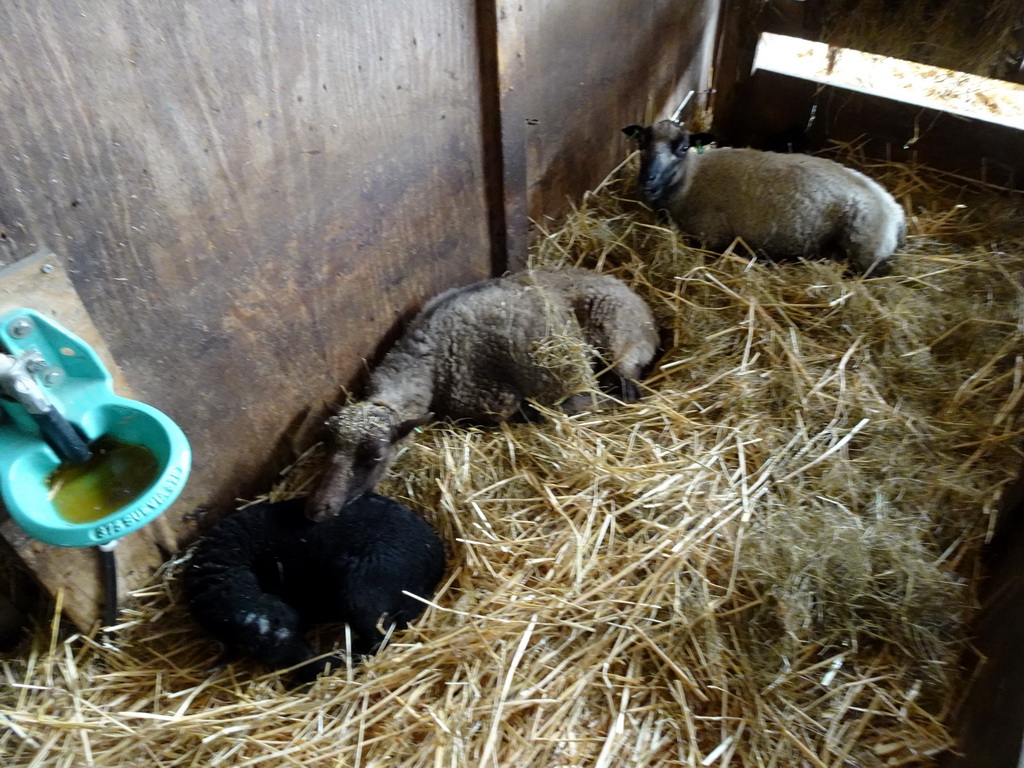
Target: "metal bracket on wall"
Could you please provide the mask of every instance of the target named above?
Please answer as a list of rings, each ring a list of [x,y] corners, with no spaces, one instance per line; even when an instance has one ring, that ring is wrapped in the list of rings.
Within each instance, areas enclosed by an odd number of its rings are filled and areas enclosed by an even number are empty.
[[[80,337],[95,350],[113,377],[115,389],[126,397],[131,395],[125,382],[105,343],[73,285],[65,268],[59,258],[48,249],[42,248],[0,270],[0,313],[12,308],[23,306],[31,308],[50,317]]]

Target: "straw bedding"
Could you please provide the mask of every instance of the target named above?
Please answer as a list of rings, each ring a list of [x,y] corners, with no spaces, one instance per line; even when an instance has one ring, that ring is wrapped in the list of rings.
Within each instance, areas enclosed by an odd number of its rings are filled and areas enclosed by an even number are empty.
[[[738,243],[722,256],[691,248],[647,211],[625,199],[633,168],[627,163],[538,245],[533,263],[592,267],[618,275],[649,299],[669,340],[638,404],[488,430],[437,424],[412,439],[381,490],[422,511],[450,545],[449,573],[427,613],[366,664],[289,692],[277,677],[243,663],[215,669],[217,646],[199,634],[178,599],[175,562],[125,610],[115,645],[71,634],[55,622],[41,626],[17,656],[2,664],[0,751],[6,765],[187,766],[769,766],[930,765],[951,740],[947,719],[963,684],[965,625],[974,607],[980,546],[990,532],[998,497],[1019,468],[1020,400],[1024,390],[1024,254],[1018,197],[903,166],[868,166],[910,211],[910,237],[893,261],[895,276],[861,281],[831,262],[763,263]],[[315,447],[284,473],[271,498],[305,494],[316,479],[321,451]],[[323,651],[345,635],[330,627],[318,633]]]

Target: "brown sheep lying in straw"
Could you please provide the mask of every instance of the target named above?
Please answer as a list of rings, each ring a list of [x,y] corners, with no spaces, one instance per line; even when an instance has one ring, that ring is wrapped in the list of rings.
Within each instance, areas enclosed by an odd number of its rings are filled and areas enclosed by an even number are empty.
[[[320,521],[338,512],[346,503],[375,487],[392,461],[398,443],[415,428],[436,416],[494,425],[525,411],[527,398],[548,406],[562,402],[567,412],[581,408],[582,399],[569,397],[586,387],[591,365],[599,366],[602,378],[627,402],[639,399],[636,381],[655,357],[659,337],[653,316],[645,301],[615,277],[577,269],[527,271],[450,290],[428,303],[371,375],[366,400],[340,409],[326,423],[332,446],[327,470],[306,511],[309,518]],[[542,360],[544,350],[562,346],[562,359]],[[565,363],[573,348],[584,365]]]
[[[690,136],[684,127],[668,119],[648,127],[633,125],[622,130],[638,141],[641,153],[640,181],[642,198],[654,209],[667,211],[683,232],[706,241],[720,251],[739,236],[752,248],[776,257],[804,257],[839,249],[847,254],[856,269],[865,274],[886,275],[888,260],[905,235],[904,211],[881,185],[861,173],[827,159],[798,154],[784,154],[732,148],[712,149],[702,153],[690,152]]]

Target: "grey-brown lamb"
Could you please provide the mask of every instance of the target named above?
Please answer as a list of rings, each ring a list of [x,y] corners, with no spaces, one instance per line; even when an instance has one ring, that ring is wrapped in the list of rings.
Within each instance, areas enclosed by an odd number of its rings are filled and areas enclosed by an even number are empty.
[[[861,173],[827,159],[798,154],[783,154],[750,149],[720,148],[697,153],[691,150],[687,129],[668,119],[650,126],[632,125],[622,131],[638,141],[641,154],[640,182],[641,196],[653,209],[666,211],[684,233],[705,241],[712,249],[723,250],[738,236],[749,246],[772,257],[806,257],[845,252],[856,269],[865,274],[886,275],[887,261],[905,236],[904,210],[881,185]]]
[[[561,404],[567,411],[578,410],[583,399],[570,397],[584,389],[591,370],[544,359],[545,344],[577,345],[603,375],[598,378],[627,402],[639,398],[638,381],[657,353],[658,333],[653,315],[644,300],[617,278],[581,269],[531,270],[483,281],[445,292],[427,304],[371,374],[366,399],[340,409],[326,424],[330,448],[325,472],[306,512],[314,521],[328,518],[355,497],[374,488],[392,462],[398,444],[411,430],[436,416],[492,426],[527,411],[525,400],[532,399],[543,405]]]
[[[430,599],[445,568],[444,546],[428,523],[400,503],[371,493],[348,505],[340,514],[321,523],[311,523],[303,514],[305,499],[256,504],[227,516],[199,541],[182,574],[183,596],[198,624],[227,647],[228,653],[240,653],[274,669],[295,668],[291,675],[296,682],[309,682],[326,669],[345,664],[338,654],[319,659],[303,636],[304,627],[313,623],[346,623],[351,627],[353,653],[373,654],[384,637],[377,626],[403,628],[421,613],[425,605],[402,591]]]

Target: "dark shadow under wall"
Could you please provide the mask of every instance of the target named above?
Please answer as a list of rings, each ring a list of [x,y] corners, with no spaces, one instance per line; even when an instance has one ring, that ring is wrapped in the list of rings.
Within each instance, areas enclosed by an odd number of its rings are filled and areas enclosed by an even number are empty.
[[[0,655],[5,656],[24,639],[26,630],[29,625],[30,617],[41,611],[44,601],[43,592],[25,569],[21,567],[16,554],[4,539],[0,537]],[[0,515],[7,514],[0,504]]]
[[[981,590],[982,608],[976,617],[973,632],[975,649],[980,658],[967,687],[966,695],[953,719],[956,724],[959,754],[947,753],[940,762],[942,768],[1017,768],[1020,764],[1024,739],[1024,646],[1024,475],[1006,494],[997,530],[984,558],[986,573]],[[972,653],[968,663],[975,659]]]

